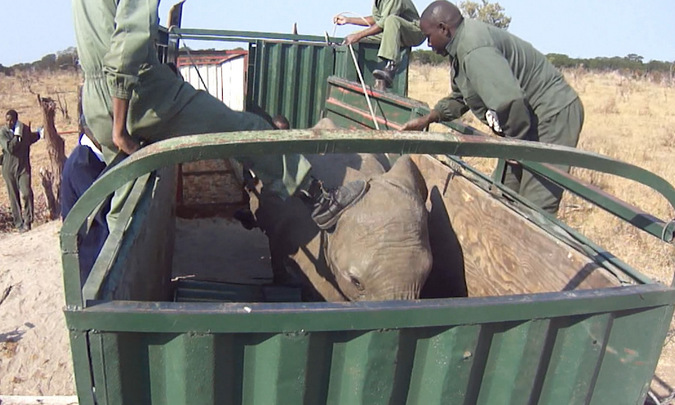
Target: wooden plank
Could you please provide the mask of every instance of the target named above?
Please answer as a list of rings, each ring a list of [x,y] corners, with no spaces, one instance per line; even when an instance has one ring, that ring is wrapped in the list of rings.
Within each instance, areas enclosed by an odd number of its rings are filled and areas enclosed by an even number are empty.
[[[76,396],[20,396],[0,395],[0,404],[5,405],[78,405],[78,400]]]
[[[413,158],[424,175],[431,196],[441,196],[450,225],[457,235],[463,253],[467,286],[470,296],[487,296],[519,294],[613,287],[620,285],[616,278],[588,257],[560,241],[516,213],[500,201],[459,174],[427,155],[418,155]]]

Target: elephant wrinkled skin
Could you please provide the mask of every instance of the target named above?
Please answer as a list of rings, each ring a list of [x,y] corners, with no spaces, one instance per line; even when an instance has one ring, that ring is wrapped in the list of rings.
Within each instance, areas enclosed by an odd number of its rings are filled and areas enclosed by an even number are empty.
[[[434,298],[466,295],[460,251],[448,259],[448,251],[457,251],[460,247],[455,239],[430,241],[429,234],[447,238],[448,230],[429,229],[429,213],[425,205],[428,192],[423,177],[409,156],[401,156],[390,169],[389,159],[383,155],[359,154],[328,154],[307,156],[312,164],[312,173],[330,189],[359,178],[369,181],[369,189],[362,199],[343,213],[332,232],[320,232],[310,217],[311,209],[301,198],[291,197],[284,201],[266,191],[251,193],[251,209],[255,214],[257,225],[268,235],[275,283],[301,286],[304,300],[347,301]],[[427,279],[433,280],[433,285],[425,286]],[[441,259],[437,264],[433,262],[437,256]],[[462,276],[456,277],[458,270]]]

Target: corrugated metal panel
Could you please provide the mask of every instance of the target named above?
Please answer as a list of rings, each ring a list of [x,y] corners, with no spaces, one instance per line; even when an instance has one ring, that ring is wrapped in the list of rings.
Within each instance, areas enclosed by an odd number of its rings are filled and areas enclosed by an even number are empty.
[[[208,63],[203,64],[195,63],[195,65],[190,64],[180,65],[179,70],[185,81],[191,84],[195,88],[208,91],[212,95],[222,101],[232,109],[239,111],[244,110],[245,88],[246,59],[243,54],[242,56],[231,58],[219,64]]]
[[[333,73],[335,55],[331,47],[320,44],[285,42],[258,41],[250,48],[249,53],[254,60],[251,76],[253,80],[250,86],[251,92],[251,102],[257,105],[271,115],[283,114],[289,121],[292,128],[307,128],[312,126],[320,119],[325,95],[327,77]]]
[[[364,42],[354,46],[354,53],[359,64],[359,68],[367,85],[374,85],[375,79],[372,73],[374,70],[383,68],[384,64],[377,56],[379,49],[379,44]],[[336,76],[355,82],[359,82],[359,79],[350,50],[345,47],[340,47],[337,52],[337,61],[335,71]],[[408,90],[408,65],[410,49],[404,49],[401,53],[401,60],[398,66],[398,70],[391,87],[387,92],[401,96],[407,96]]]
[[[249,53],[253,61],[249,75],[254,78],[249,85],[249,100],[272,116],[282,114],[288,118],[292,128],[308,128],[316,124],[321,117],[325,99],[328,77],[334,75],[358,82],[358,76],[351,53],[344,47],[334,48],[322,43],[292,42],[276,42],[259,40],[249,48]],[[354,47],[356,56],[366,84],[370,86],[374,84],[373,70],[382,67],[377,55],[377,44],[359,44]],[[407,53],[404,53],[404,62],[389,93],[407,95]]]
[[[665,317],[672,316],[672,305],[643,309],[526,320],[411,328],[331,331],[309,330],[293,330],[283,327],[284,314],[278,313],[281,329],[278,333],[232,333],[226,334],[202,332],[167,333],[89,332],[96,395],[100,404],[342,404],[346,405],[409,404],[609,404],[636,403],[644,394],[654,368],[661,337],[625,328],[629,325],[657,324]],[[355,311],[354,319],[363,318],[384,316],[370,311]],[[229,322],[225,313],[221,321]]]

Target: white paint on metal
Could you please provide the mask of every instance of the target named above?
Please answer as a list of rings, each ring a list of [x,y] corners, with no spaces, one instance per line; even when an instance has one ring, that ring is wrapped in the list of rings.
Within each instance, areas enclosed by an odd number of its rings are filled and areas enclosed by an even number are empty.
[[[212,95],[220,100],[233,110],[244,111],[245,89],[245,78],[246,60],[245,55],[240,55],[226,60],[221,63],[215,64],[201,64],[197,61],[195,65],[187,64],[180,66],[179,70],[185,81],[189,83],[195,88],[207,91]],[[199,77],[200,75],[206,85],[206,89]]]

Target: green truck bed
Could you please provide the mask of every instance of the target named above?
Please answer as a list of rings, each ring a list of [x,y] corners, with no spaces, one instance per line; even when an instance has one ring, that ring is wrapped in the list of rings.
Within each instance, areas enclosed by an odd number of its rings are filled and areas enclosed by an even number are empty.
[[[652,187],[675,205],[675,189],[661,178],[631,165],[585,151],[485,137],[468,127],[456,127],[448,133],[404,133],[368,130],[372,124],[359,84],[341,74],[338,50],[323,43],[289,36],[285,39],[251,38],[251,46],[276,49],[281,56],[325,53],[325,85],[305,86],[307,101],[323,91],[318,115],[311,115],[305,101],[280,100],[297,127],[306,127],[321,116],[331,117],[342,130],[302,130],[194,135],[171,139],[145,147],[105,174],[79,200],[64,223],[61,238],[68,323],[79,404],[616,404],[643,403],[675,308],[675,287],[653,282],[605,250],[464,163],[458,156],[479,156],[518,160],[643,230],[672,243],[675,227],[550,168],[545,163],[565,163],[626,177]],[[336,152],[412,153],[436,199],[442,203],[462,245],[470,297],[409,301],[336,303],[300,302],[296,291],[265,287],[251,279],[234,285],[174,278],[173,258],[176,245],[176,164],[206,159],[228,159],[240,153]],[[81,281],[78,263],[77,232],[103,199],[130,180],[136,184],[120,220],[129,226],[112,231],[89,277]],[[384,129],[395,129],[412,116],[424,113],[426,106],[396,94],[384,94],[368,89]],[[273,102],[254,90],[250,101],[266,109]],[[242,267],[225,260],[221,271],[242,274]],[[312,64],[298,64],[300,78],[315,71]],[[271,85],[262,78],[248,84],[254,89]],[[256,37],[250,33],[238,33],[238,39]],[[208,31],[203,35],[218,36],[223,32]]]

